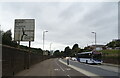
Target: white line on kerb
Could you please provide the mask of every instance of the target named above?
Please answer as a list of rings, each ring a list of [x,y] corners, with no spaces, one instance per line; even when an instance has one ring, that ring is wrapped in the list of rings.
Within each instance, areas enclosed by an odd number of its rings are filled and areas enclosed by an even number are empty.
[[[92,73],[83,69],[76,67],[72,65],[69,65],[69,67],[70,67],[81,73],[82,73],[87,76],[99,76],[99,75]],[[59,60],[60,62],[66,65],[66,63],[61,60]]]
[[[57,62],[56,63],[60,68],[62,71],[65,71]]]

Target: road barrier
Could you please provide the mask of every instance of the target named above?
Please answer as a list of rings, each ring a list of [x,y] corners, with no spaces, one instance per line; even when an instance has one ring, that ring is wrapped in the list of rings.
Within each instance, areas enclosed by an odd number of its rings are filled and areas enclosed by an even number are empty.
[[[49,56],[45,56],[32,53],[28,53],[30,52],[24,50],[18,49],[12,47],[6,46],[2,46],[2,77],[11,76],[13,76],[17,73],[23,70],[27,69],[32,65],[38,63],[42,61],[51,58]]]

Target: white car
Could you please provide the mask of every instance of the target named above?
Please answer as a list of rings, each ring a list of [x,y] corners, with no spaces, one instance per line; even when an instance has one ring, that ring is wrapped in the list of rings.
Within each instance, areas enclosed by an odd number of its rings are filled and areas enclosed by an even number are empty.
[[[72,57],[71,60],[76,61],[78,60],[74,57]]]

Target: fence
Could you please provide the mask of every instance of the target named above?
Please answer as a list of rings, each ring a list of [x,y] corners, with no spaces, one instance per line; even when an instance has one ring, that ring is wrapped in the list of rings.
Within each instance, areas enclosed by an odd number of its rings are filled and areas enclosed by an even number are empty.
[[[45,56],[39,55],[32,53],[30,53],[30,58],[29,56],[29,52],[22,50],[6,46],[2,46],[2,77],[7,76],[13,76],[17,73],[28,68],[32,65],[47,59],[51,57],[48,56]]]

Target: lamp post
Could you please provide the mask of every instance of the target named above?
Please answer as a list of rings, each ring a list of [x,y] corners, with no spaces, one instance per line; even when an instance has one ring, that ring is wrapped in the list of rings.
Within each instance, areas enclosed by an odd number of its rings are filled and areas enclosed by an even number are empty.
[[[95,33],[95,51],[96,49],[96,32],[92,32],[94,35]]]
[[[52,52],[51,47],[53,43],[50,43],[50,49],[49,53],[50,51],[50,55],[52,55]]]
[[[43,51],[44,49],[44,44],[45,36],[45,32],[49,32],[47,31],[43,31]]]
[[[50,50],[51,52],[51,47],[52,43],[50,43]]]

